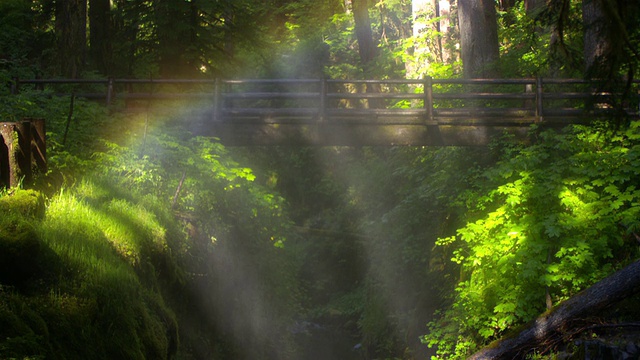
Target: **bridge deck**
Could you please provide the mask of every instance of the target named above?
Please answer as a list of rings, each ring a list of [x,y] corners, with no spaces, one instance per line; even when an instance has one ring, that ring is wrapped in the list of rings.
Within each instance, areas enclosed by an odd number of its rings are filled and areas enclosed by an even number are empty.
[[[596,84],[574,79],[426,79],[420,80],[334,80],[324,79],[182,80],[132,79],[74,80],[54,79],[14,80],[13,92],[17,93],[22,85],[31,85],[42,88],[46,85],[54,91],[56,86],[73,84],[76,95],[94,99],[104,99],[109,105],[120,98],[128,103],[192,99],[207,102],[211,109],[205,119],[189,125],[197,134],[218,137],[226,145],[422,145],[486,145],[496,136],[508,133],[526,140],[531,124],[537,124],[542,127],[561,127],[573,123],[586,122],[593,118],[613,115],[638,117],[638,82],[633,83],[633,89],[626,89],[627,97],[620,93],[602,91]],[[95,92],[96,87],[102,87],[103,91]]]

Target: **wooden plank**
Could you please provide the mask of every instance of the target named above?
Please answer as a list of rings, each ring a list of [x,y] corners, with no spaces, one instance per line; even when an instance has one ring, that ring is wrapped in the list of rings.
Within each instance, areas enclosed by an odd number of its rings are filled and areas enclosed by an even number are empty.
[[[0,137],[2,137],[2,145],[1,143],[3,157],[0,161],[2,164],[0,168],[4,170],[2,176],[4,185],[11,188],[19,186],[20,182],[30,183],[32,179],[31,162],[31,153],[30,124],[27,122],[2,122],[0,125]]]
[[[221,96],[226,99],[262,99],[266,100],[273,99],[310,99],[308,98],[316,99],[320,99],[320,93],[316,92],[236,92],[232,93],[226,93]]]
[[[433,96],[434,99],[452,100],[463,100],[476,99],[481,100],[485,99],[506,100],[529,100],[535,98],[535,94],[521,93],[502,93],[470,92],[468,93],[434,93]]]

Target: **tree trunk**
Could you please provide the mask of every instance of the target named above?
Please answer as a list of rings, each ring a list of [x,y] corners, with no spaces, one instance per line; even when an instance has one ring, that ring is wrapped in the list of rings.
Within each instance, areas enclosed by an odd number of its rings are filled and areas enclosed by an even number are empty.
[[[369,15],[368,0],[353,0],[352,3],[355,25],[355,30],[358,43],[359,53],[365,74],[371,70],[372,63],[377,54],[377,46],[373,38],[373,34],[371,28],[371,20]]]
[[[45,126],[43,119],[27,119],[17,122],[0,122],[0,189],[4,187],[14,188],[19,186],[21,182],[25,184],[31,183],[35,171],[41,173],[46,173],[46,159]]]
[[[375,66],[375,59],[377,55],[377,45],[371,29],[371,20],[369,14],[369,4],[368,0],[352,0],[352,7],[355,25],[355,29],[364,78],[372,78]],[[379,108],[383,107],[382,102],[377,99],[368,99],[368,106],[371,108]],[[366,89],[367,92],[380,92],[380,88],[378,84],[367,84]]]
[[[604,8],[611,5],[606,5],[603,0],[583,0],[582,5],[584,29],[584,48],[585,70],[588,77],[593,78],[607,78],[613,75],[617,58],[614,53],[614,48],[612,44],[612,18],[606,16],[605,10],[611,11],[616,9]],[[620,38],[623,34],[617,34]]]
[[[549,25],[549,29],[550,34],[549,39],[549,76],[554,77],[563,77],[561,73],[563,67],[571,57],[564,43],[564,29],[569,18],[569,8],[570,4],[568,0],[551,0],[548,4],[548,8],[553,18]],[[538,10],[534,7],[531,11],[536,11],[539,13],[542,9]],[[542,6],[539,4],[535,4],[537,7]]]
[[[515,0],[499,0],[499,6],[501,11],[507,11],[514,7],[516,2]]]
[[[191,39],[191,35],[189,29],[189,7],[190,3],[178,0],[158,0],[154,2],[154,8],[156,19],[156,29],[158,46],[159,66],[160,75],[164,78],[176,78],[187,72],[187,66],[185,58]]]
[[[524,0],[524,4],[525,10],[526,15],[532,18],[536,18],[544,9],[545,5],[545,0]]]
[[[224,30],[223,42],[224,40],[223,48],[224,54],[227,59],[234,59],[236,52],[236,42],[234,36],[235,20],[235,14],[230,12],[226,12],[223,14],[224,24]]]
[[[57,39],[58,57],[59,70],[61,76],[69,78],[77,78],[80,76],[84,66],[86,49],[86,28],[87,0],[59,0],[55,2],[55,31]]]
[[[111,75],[111,52],[112,54],[111,37],[110,4],[110,0],[90,0],[89,5],[90,46],[89,49],[89,55],[91,62],[99,72],[105,75]]]
[[[452,14],[451,10],[452,4],[452,0],[441,0],[438,2],[437,15],[440,18],[438,30],[439,34],[438,39],[438,43],[440,50],[440,56],[442,63],[447,64],[455,62],[456,56],[451,50],[454,46],[452,38],[451,23],[451,18]]]
[[[463,66],[463,70],[465,78],[490,78],[497,76],[495,66],[499,58],[499,48],[497,30],[497,17],[496,13],[495,2],[491,0],[458,0],[458,12],[460,31],[461,50]]]
[[[564,302],[551,311],[540,316],[527,328],[513,337],[509,337],[495,342],[473,355],[470,359],[506,359],[523,358],[537,347],[553,339],[571,327],[571,322],[597,312],[640,291],[640,259],[619,271],[600,281]]]

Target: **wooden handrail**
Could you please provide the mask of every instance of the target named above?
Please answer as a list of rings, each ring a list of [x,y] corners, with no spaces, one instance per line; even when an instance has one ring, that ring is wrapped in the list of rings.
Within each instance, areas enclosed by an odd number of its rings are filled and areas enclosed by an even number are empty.
[[[272,114],[298,116],[302,114],[315,114],[321,121],[334,114],[361,116],[366,113],[405,116],[414,116],[417,111],[426,123],[433,124],[435,117],[450,116],[486,116],[496,116],[502,110],[506,116],[523,117],[533,113],[537,121],[542,121],[547,114],[568,114],[565,116],[581,116],[587,113],[602,113],[607,111],[606,106],[588,109],[586,102],[590,100],[602,103],[611,94],[588,90],[574,89],[575,86],[587,88],[592,83],[581,79],[550,79],[536,78],[514,79],[435,79],[428,77],[424,79],[351,80],[337,79],[117,79],[14,79],[10,89],[13,94],[18,93],[22,85],[35,85],[40,88],[44,85],[74,85],[75,96],[96,99],[104,99],[108,105],[118,98],[127,100],[176,99],[210,99],[213,105],[215,121],[244,116],[259,116],[261,112],[267,115]],[[195,92],[176,92],[146,89],[138,92],[132,90],[134,86],[157,86],[162,85],[188,87]],[[367,112],[366,102],[375,99],[388,105],[382,112]],[[640,97],[631,98],[626,110],[632,116],[639,116]],[[81,92],[82,87],[104,85],[106,92]],[[363,85],[378,84],[385,91],[374,93],[365,91]],[[634,86],[638,86],[639,81],[634,81]],[[129,91],[122,91],[124,85]]]

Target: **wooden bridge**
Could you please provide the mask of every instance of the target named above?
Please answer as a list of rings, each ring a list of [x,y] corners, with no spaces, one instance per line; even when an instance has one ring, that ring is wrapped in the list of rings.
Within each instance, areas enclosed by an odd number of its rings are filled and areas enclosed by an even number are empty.
[[[11,92],[17,93],[26,87],[47,90],[48,95],[67,94],[105,101],[108,106],[123,101],[129,107],[156,101],[191,100],[190,107],[207,109],[205,115],[190,119],[188,125],[196,135],[215,136],[228,145],[339,145],[352,146],[373,145],[486,146],[494,137],[509,134],[526,141],[532,124],[542,127],[561,127],[573,123],[585,123],[596,117],[615,116],[638,117],[638,82],[633,83],[632,96],[601,91],[592,83],[575,79],[438,79],[426,78],[418,80],[261,79],[247,80],[102,79],[94,80],[36,79],[14,79]]]

